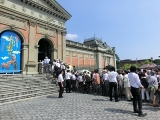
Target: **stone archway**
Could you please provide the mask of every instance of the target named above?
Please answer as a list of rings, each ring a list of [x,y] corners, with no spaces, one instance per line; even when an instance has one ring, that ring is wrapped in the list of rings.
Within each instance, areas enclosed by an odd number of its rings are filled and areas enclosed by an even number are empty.
[[[53,55],[54,51],[53,52],[54,48],[54,45],[52,41],[53,40],[51,40],[47,38],[41,38],[38,42],[38,61],[41,60],[45,60],[43,59],[47,56],[49,59],[53,59],[54,57],[54,53]]]

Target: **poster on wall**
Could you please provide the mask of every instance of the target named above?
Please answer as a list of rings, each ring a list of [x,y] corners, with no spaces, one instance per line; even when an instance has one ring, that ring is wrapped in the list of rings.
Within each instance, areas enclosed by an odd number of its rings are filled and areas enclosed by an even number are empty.
[[[7,32],[3,32],[0,36],[0,73],[4,73],[2,74],[9,73],[18,73],[22,70],[20,69],[21,67],[21,40],[19,36],[14,32],[10,31],[5,31]]]

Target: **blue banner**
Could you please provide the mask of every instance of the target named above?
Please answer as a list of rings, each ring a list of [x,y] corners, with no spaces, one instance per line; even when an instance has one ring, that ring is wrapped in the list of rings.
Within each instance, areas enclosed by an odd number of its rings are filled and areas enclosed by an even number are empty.
[[[0,73],[16,73],[21,71],[21,40],[19,36],[14,32],[10,31],[5,31],[7,32],[3,32],[0,37]]]

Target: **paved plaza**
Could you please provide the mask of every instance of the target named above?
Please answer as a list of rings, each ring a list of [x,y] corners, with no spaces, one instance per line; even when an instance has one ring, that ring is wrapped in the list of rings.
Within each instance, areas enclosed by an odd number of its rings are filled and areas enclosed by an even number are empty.
[[[160,108],[154,108],[149,106],[148,103],[144,103],[143,106],[143,110],[149,114],[147,116],[143,118],[138,116],[132,112],[132,104],[133,103],[122,100],[119,102],[110,102],[108,97],[105,97],[97,95],[90,94],[74,93],[67,93],[69,94],[64,93],[64,98],[57,98],[58,94],[57,93],[49,96],[41,97],[23,101],[7,104],[1,105],[0,108],[0,120],[158,120],[160,117]]]

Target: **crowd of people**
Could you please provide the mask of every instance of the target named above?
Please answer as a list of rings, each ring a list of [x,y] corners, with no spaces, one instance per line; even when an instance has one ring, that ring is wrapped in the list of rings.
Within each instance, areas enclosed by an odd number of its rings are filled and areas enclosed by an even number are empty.
[[[150,102],[150,106],[157,107],[160,99],[160,70],[156,69],[156,70],[143,70],[138,69],[134,66],[131,67],[130,70],[119,70],[116,72],[114,67],[106,68],[103,69],[103,71],[99,72],[97,68],[96,70],[90,72],[88,71],[79,72],[74,65],[73,67],[69,64],[65,65],[62,61],[58,60],[53,60],[53,62],[49,61],[47,57],[46,58],[43,63],[44,65],[44,73],[48,72],[52,73],[54,78],[55,78],[60,89],[59,92],[59,98],[63,98],[64,87],[66,92],[67,93],[76,92],[76,91],[88,94],[97,94],[105,96],[109,96],[111,102],[112,101],[114,96],[115,102],[119,102],[120,98],[124,98],[128,101],[133,101],[133,107],[134,113],[138,113],[139,116],[145,116],[146,114],[142,112],[142,102]],[[43,72],[39,72],[40,74]]]

